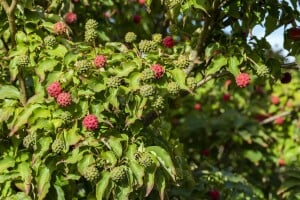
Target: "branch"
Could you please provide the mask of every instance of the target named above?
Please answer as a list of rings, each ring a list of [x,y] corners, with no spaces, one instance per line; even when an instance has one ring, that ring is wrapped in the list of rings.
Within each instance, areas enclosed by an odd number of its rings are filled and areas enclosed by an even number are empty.
[[[1,5],[4,9],[6,13],[9,13],[10,9],[10,7],[6,1],[7,0],[0,0],[0,3]]]
[[[274,116],[268,118],[260,122],[261,125],[269,123],[277,119],[278,118],[289,115],[290,113],[291,115],[291,111],[287,111],[282,113],[281,113]]]
[[[227,71],[224,71],[222,72],[211,74],[202,79],[201,81],[197,83],[196,88],[197,88],[203,85],[212,79],[221,77],[227,75],[228,75],[231,73]]]
[[[11,37],[11,48],[14,48],[16,44],[15,38],[16,30],[15,18],[14,11],[16,7],[17,1],[18,0],[12,0],[11,5],[9,6],[6,0],[0,0],[0,3],[1,5],[4,9],[6,13],[8,19],[9,25],[9,29]]]
[[[20,71],[19,74],[17,76],[19,82],[21,97],[20,95],[20,100],[23,106],[25,106],[27,101],[27,99],[26,88],[24,79]]]

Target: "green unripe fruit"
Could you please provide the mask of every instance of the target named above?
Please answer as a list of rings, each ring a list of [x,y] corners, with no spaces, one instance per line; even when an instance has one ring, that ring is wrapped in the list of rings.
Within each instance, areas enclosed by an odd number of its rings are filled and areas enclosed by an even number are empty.
[[[126,178],[127,168],[127,167],[123,165],[121,166],[116,167],[111,170],[111,179],[115,182],[120,182],[124,180]]]
[[[47,35],[44,39],[44,42],[45,46],[52,48],[53,48],[58,45],[56,38],[54,36],[50,35],[48,37]]]
[[[120,86],[122,82],[122,79],[119,77],[110,77],[107,81],[106,85],[108,86],[106,87],[112,88],[116,88]]]
[[[270,72],[269,68],[265,65],[260,65],[258,66],[257,67],[256,72],[258,76],[264,77],[262,76],[267,76]]]
[[[127,34],[126,32],[125,38],[125,42],[130,43],[134,42],[135,41],[137,37],[135,33],[133,32],[128,32]]]
[[[183,68],[185,68],[189,66],[189,61],[188,57],[184,55],[180,55],[175,63],[176,67]]]
[[[170,32],[173,33],[177,33],[178,32],[178,28],[175,24],[171,24],[169,27]]]
[[[156,43],[152,41],[146,40],[141,40],[139,44],[139,47],[140,51],[144,52],[145,53],[153,51],[156,49]]]
[[[141,96],[146,97],[153,96],[155,93],[155,87],[152,85],[144,85],[140,88],[140,92]]]
[[[94,29],[87,29],[85,32],[85,41],[91,43],[95,41],[97,37],[97,31]]]
[[[168,83],[168,84],[167,88],[169,92],[169,93],[173,95],[177,95],[180,91],[180,86],[175,82],[172,82]]]
[[[52,142],[51,148],[54,153],[59,153],[63,151],[65,145],[63,140],[58,138],[56,138],[53,143]]]
[[[143,70],[142,73],[140,80],[140,81],[145,82],[149,82],[155,78],[155,74],[154,74],[153,70],[149,69],[151,68],[147,68]]]
[[[85,25],[85,29],[86,31],[94,29],[97,29],[98,27],[98,22],[97,21],[93,19],[89,19],[86,23]]]
[[[1,67],[0,65],[0,82],[4,82],[9,81],[9,77],[10,73],[9,74],[9,69],[5,67]]]
[[[62,112],[60,116],[60,117],[63,121],[64,124],[70,124],[73,120],[73,115],[68,111],[64,111],[66,112]]]
[[[23,146],[27,148],[29,148],[35,145],[36,144],[36,140],[37,138],[36,133],[31,133],[33,134],[28,134],[28,135],[24,137],[23,142]]]
[[[29,57],[26,55],[22,55],[18,57],[17,64],[18,66],[23,67],[23,68],[28,66],[30,62]]]
[[[165,102],[163,97],[161,96],[157,96],[152,105],[152,107],[156,110],[163,110],[165,106]]]
[[[152,158],[149,153],[145,152],[137,152],[135,155],[135,157],[139,164],[146,168],[152,165],[153,161]]]
[[[192,90],[196,88],[197,84],[196,80],[194,79],[196,78],[190,77],[188,79],[187,77],[186,83],[187,81],[187,85],[191,90],[192,88]]]
[[[84,178],[91,182],[94,182],[98,180],[99,178],[99,172],[96,166],[94,165],[90,165],[92,166],[87,167],[83,174]]]
[[[152,35],[152,41],[158,44],[160,44],[162,41],[162,34],[158,33],[156,33]]]
[[[78,74],[81,74],[82,75],[87,73],[91,67],[91,65],[88,61],[84,60],[79,60],[81,61],[77,61],[75,64],[75,65],[77,69]]]

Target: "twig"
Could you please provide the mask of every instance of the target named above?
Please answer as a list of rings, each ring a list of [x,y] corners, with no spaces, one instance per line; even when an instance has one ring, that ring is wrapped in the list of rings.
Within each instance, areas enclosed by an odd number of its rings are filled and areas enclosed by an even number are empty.
[[[203,85],[212,79],[221,77],[227,75],[228,75],[231,73],[227,71],[224,71],[222,72],[211,74],[207,76],[200,81],[196,84],[196,88],[197,88]]]
[[[260,122],[261,125],[269,123],[277,119],[278,118],[289,115],[290,113],[291,115],[291,111],[285,111],[287,112],[280,113],[274,116],[268,118]]]

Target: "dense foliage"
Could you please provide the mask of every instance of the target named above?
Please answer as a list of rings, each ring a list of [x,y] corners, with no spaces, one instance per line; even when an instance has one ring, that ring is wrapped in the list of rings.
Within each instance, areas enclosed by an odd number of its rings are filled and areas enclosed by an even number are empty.
[[[164,0],[160,1],[128,0],[56,0],[50,1],[28,0],[0,0],[0,55],[0,199],[145,199],[297,199],[300,185],[298,165],[299,139],[299,96],[298,91],[300,78],[294,69],[298,69],[300,32],[296,25],[300,17],[297,0],[286,1],[238,0]],[[265,26],[265,37],[281,26],[285,28],[285,47],[291,55],[296,56],[296,63],[286,64],[284,58],[271,50],[271,46],[266,40],[252,35],[252,29],[257,25]]]

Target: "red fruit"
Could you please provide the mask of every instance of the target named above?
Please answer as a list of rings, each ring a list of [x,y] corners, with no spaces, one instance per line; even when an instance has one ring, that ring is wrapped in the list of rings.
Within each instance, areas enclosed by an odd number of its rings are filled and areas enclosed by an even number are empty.
[[[76,3],[77,3],[81,0],[72,0]]]
[[[241,74],[237,75],[236,80],[236,84],[240,87],[242,88],[247,86],[250,82],[251,79],[249,74],[245,73],[239,73]]]
[[[219,200],[220,198],[220,192],[217,190],[213,190],[209,192],[209,197],[210,195],[211,200]]]
[[[55,22],[53,29],[55,34],[64,34],[66,31],[66,25],[62,22],[57,22],[56,24]]]
[[[141,20],[141,16],[140,15],[137,15],[133,16],[133,22],[137,24],[139,24]]]
[[[139,4],[142,5],[144,5],[146,1],[147,0],[139,0]]]
[[[163,39],[162,43],[164,47],[168,48],[172,48],[174,45],[174,41],[172,37],[171,36],[167,36]]]
[[[77,20],[77,15],[76,14],[72,12],[68,12],[65,16],[65,20],[67,24],[72,24],[76,22]]]
[[[194,110],[200,111],[202,107],[200,103],[196,103],[194,106]]]
[[[293,101],[289,99],[286,104],[286,105],[288,108],[292,108],[293,106]]]
[[[201,154],[204,156],[208,156],[210,154],[210,150],[209,149],[205,149],[201,151]]]
[[[107,60],[105,56],[103,55],[97,55],[94,59],[94,65],[98,68],[104,67],[106,64]]]
[[[280,103],[280,100],[278,96],[272,96],[271,99],[272,104],[277,105]]]
[[[52,97],[57,98],[57,96],[61,93],[62,89],[59,82],[54,82],[50,84],[47,89],[48,94]]]
[[[284,118],[283,117],[279,117],[275,119],[274,123],[278,125],[282,125],[284,121]]]
[[[293,28],[292,28],[288,30],[288,37],[293,40],[300,40],[300,27],[295,27]]]
[[[86,129],[90,131],[94,130],[98,128],[98,119],[95,115],[91,114],[89,115],[88,115],[84,118],[82,124],[83,122],[83,125]]]
[[[231,96],[229,96],[231,95],[227,93],[223,95],[223,100],[225,101],[229,101]]]
[[[161,65],[157,64],[156,64],[152,66],[151,69],[154,73],[155,74],[155,78],[157,79],[161,78],[164,74],[164,72],[165,72],[163,67]]]
[[[281,80],[281,83],[286,84],[290,82],[292,78],[291,73],[287,72],[285,72],[282,76],[280,80]]]
[[[56,100],[57,100],[57,102],[60,106],[65,107],[71,105],[72,101],[72,98],[70,94],[66,92],[63,92],[59,94]]]
[[[281,167],[285,165],[285,160],[282,158],[280,158],[278,162],[279,166]]]

